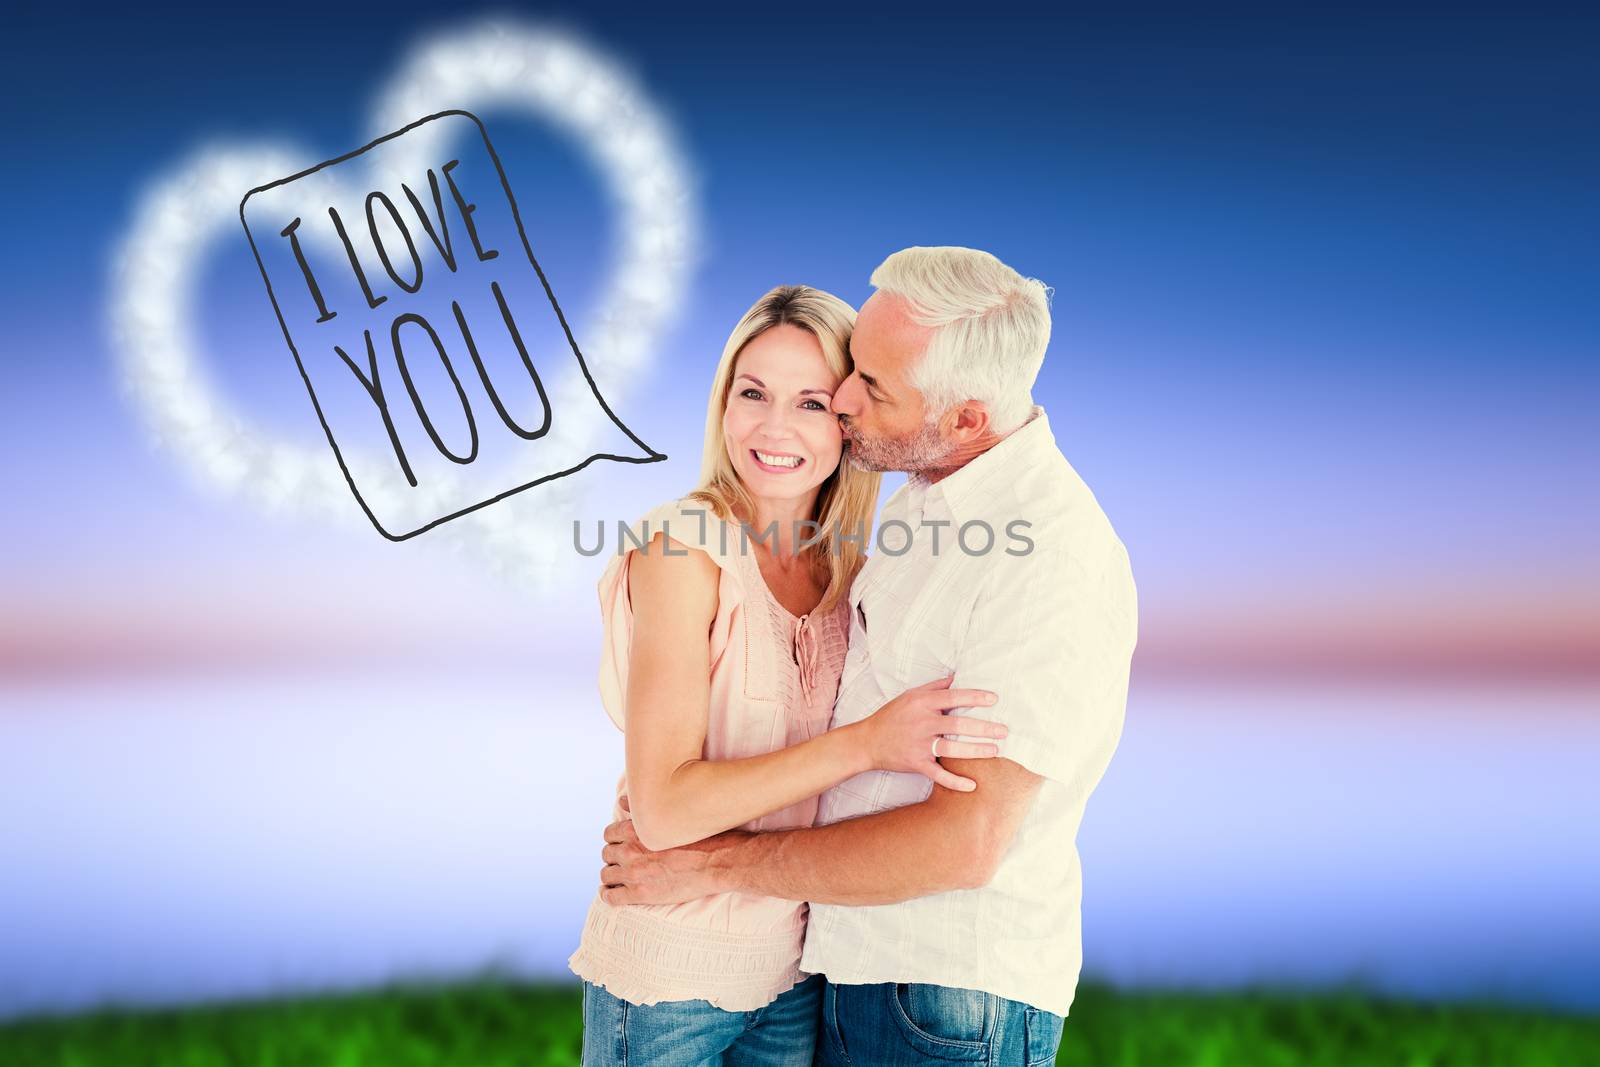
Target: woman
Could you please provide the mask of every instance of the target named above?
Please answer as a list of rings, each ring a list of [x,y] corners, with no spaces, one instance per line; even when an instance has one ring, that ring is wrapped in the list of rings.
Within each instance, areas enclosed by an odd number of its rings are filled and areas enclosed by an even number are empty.
[[[937,765],[932,742],[946,732],[1001,739],[1001,725],[942,713],[945,709],[993,702],[992,693],[948,689],[948,677],[908,691],[859,724],[828,730],[849,634],[848,587],[864,557],[881,476],[840,463],[844,438],[829,405],[832,392],[849,373],[848,342],[856,314],[838,297],[804,286],[781,286],[764,295],[740,320],[724,348],[711,391],[699,489],[644,516],[599,581],[604,630],[600,691],[607,713],[625,733],[626,773],[618,785],[643,845],[660,851],[731,829],[772,830],[812,824],[822,790],[872,768],[920,772],[953,789],[976,786]],[[811,1064],[822,978],[798,970],[808,906],[781,899],[724,892],[681,904],[610,906],[596,896],[570,968],[584,980],[584,1065]],[[993,743],[939,741],[939,756],[995,756]]]

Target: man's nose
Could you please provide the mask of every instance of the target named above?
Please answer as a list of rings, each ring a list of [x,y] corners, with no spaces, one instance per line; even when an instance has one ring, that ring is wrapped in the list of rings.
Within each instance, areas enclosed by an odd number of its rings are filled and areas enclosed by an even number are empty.
[[[853,371],[836,389],[831,400],[830,408],[835,414],[844,415],[852,415],[857,413],[858,409],[854,392],[857,380],[857,376]]]

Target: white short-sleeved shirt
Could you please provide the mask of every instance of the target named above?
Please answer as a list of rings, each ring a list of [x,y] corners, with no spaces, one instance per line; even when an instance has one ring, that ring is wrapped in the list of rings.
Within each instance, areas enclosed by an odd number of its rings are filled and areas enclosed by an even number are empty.
[[[851,636],[833,719],[835,726],[862,720],[902,691],[956,671],[952,687],[992,689],[997,704],[954,712],[1007,724],[999,754],[1046,778],[991,882],[983,888],[945,892],[884,906],[812,905],[800,969],[839,983],[913,982],[982,990],[1066,1016],[1081,970],[1081,870],[1075,839],[1088,796],[1103,775],[1121,734],[1137,626],[1136,592],[1127,553],[1092,493],[1058,449],[1043,409],[1035,405],[1030,421],[959,470],[933,485],[913,475],[886,503],[875,550],[851,587]],[[824,793],[817,822],[821,825],[925,800],[933,784],[921,774],[873,771],[854,776]]]

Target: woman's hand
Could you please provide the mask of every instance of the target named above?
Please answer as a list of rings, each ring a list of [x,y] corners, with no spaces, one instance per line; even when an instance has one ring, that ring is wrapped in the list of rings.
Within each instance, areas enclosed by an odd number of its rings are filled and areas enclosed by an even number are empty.
[[[860,723],[864,744],[874,769],[920,773],[951,790],[972,791],[977,783],[944,769],[935,758],[934,739],[938,737],[937,756],[960,758],[989,758],[999,755],[998,746],[990,743],[954,741],[942,738],[945,733],[1004,739],[1008,729],[1002,724],[979,719],[944,714],[945,709],[993,705],[997,695],[982,689],[950,689],[953,674],[905,691]]]

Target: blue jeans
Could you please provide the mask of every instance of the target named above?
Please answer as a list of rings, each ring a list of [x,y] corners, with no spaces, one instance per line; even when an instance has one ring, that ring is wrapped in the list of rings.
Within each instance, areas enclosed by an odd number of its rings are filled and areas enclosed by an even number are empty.
[[[839,984],[828,982],[823,992],[822,1017],[816,1063],[821,1067],[908,1067],[935,1062],[963,1062],[995,1067],[1038,1067],[1054,1063],[1065,1023],[1061,1016],[982,991],[913,983]]]
[[[643,1006],[630,1003],[589,982],[583,981],[583,1022],[581,1067],[812,1067],[823,981],[822,975],[811,975],[764,1007],[753,1011],[729,1011],[713,1006],[707,1000],[669,1001]]]

